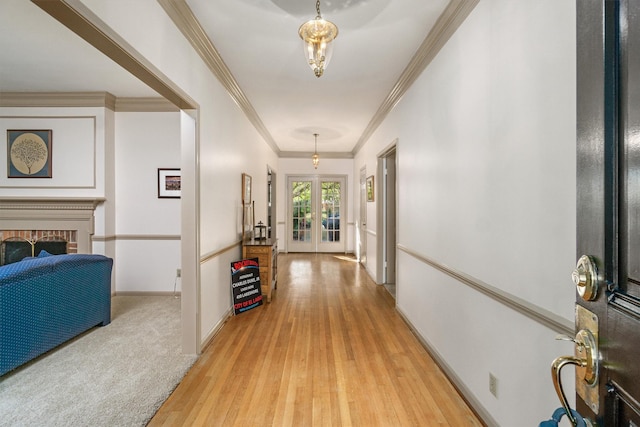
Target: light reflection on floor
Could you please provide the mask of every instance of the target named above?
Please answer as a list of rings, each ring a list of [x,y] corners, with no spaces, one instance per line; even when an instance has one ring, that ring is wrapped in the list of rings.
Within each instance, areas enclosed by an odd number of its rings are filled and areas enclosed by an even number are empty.
[[[345,274],[345,270],[341,269],[339,264],[330,261],[330,257],[343,261],[351,263],[358,263],[357,258],[352,255],[344,254],[334,254],[309,253],[305,254],[290,254],[292,257],[289,272],[291,276],[291,281],[290,285],[295,287],[306,286],[310,286],[314,282],[322,282],[325,287],[331,287],[335,281],[328,279],[335,274]],[[357,268],[348,270],[352,274],[353,280],[349,281],[350,285],[358,287],[364,285],[362,279],[368,280],[364,268]],[[395,283],[391,283],[382,285],[395,300],[396,298],[396,287]],[[320,259],[319,263],[311,262]],[[365,274],[362,278],[361,274]]]
[[[346,255],[334,255],[335,258],[338,259],[351,262],[358,262],[358,261],[355,257]]]

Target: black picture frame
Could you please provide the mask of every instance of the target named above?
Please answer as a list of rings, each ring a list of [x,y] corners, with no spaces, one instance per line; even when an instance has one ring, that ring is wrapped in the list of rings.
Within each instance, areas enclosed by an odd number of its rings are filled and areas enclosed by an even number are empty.
[[[158,198],[181,198],[181,170],[178,168],[158,168]]]

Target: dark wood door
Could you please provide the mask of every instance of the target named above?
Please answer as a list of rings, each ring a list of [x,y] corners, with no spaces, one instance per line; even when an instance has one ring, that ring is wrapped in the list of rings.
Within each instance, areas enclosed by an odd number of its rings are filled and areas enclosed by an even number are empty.
[[[640,427],[640,310],[640,3],[636,0],[577,0],[577,178],[578,182],[577,205],[577,256],[590,255],[596,261],[599,287],[593,300],[587,302],[577,293],[576,303],[597,316],[600,361],[596,403],[587,403],[581,396],[576,396],[578,412],[596,422],[600,426]],[[577,378],[577,390],[581,380]]]

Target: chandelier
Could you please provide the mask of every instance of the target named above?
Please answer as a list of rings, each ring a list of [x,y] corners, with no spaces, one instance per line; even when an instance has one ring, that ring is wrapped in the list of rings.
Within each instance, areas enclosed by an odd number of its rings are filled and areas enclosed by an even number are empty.
[[[338,29],[336,25],[323,19],[320,12],[320,0],[316,0],[316,7],[317,14],[316,18],[308,21],[300,26],[299,31],[299,35],[304,43],[305,55],[312,70],[318,78],[322,76],[324,71],[330,60],[333,46],[332,43],[338,34]]]
[[[315,133],[314,134],[315,142],[315,146],[314,153],[312,157],[312,162],[315,169],[317,169],[319,162],[319,156],[317,152],[317,138],[319,134]]]

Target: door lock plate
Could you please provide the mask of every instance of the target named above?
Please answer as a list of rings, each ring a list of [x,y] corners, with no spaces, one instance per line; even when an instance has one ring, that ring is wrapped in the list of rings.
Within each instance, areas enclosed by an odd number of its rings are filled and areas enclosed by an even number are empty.
[[[599,394],[598,355],[597,346],[599,333],[598,322],[598,316],[580,305],[576,305],[576,327],[580,332],[576,338],[584,345],[576,345],[575,352],[575,357],[588,360],[593,358],[591,366],[579,367],[576,370],[576,390],[578,394],[592,410],[595,414],[599,414]],[[594,343],[589,342],[592,339]]]

